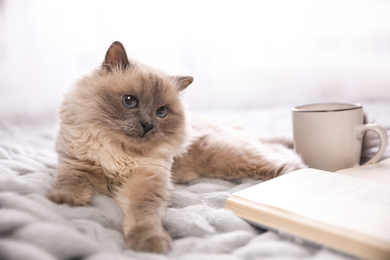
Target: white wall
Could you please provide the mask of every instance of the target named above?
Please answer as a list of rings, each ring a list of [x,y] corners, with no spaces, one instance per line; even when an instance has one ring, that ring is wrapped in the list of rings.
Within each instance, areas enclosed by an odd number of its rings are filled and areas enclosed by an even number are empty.
[[[390,1],[369,0],[365,1],[351,0],[306,1],[302,0],[249,1],[148,1],[44,0],[40,1],[0,0],[0,115],[28,115],[53,114],[64,90],[79,77],[99,65],[112,41],[119,40],[125,45],[129,56],[174,74],[186,74],[195,76],[195,82],[185,95],[185,100],[193,108],[251,108],[281,103],[297,103],[324,100],[340,100],[359,101],[365,99],[390,99]]]

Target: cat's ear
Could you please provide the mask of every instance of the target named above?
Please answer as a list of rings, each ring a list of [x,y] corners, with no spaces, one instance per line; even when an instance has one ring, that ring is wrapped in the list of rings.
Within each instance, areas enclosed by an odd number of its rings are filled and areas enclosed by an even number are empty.
[[[185,89],[193,82],[194,78],[190,76],[172,76],[171,78],[175,81],[179,88],[179,91],[181,91]]]
[[[127,54],[121,42],[117,41],[116,41],[112,43],[107,52],[102,67],[108,71],[112,71],[114,68],[118,68],[122,70],[124,70],[131,65],[128,59]]]

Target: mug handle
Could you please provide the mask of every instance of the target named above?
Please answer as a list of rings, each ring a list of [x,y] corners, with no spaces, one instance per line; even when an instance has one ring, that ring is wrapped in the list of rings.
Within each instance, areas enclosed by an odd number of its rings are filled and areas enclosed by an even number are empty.
[[[382,157],[386,151],[387,146],[388,142],[388,139],[386,131],[384,128],[378,125],[374,124],[365,124],[357,127],[357,137],[358,139],[362,139],[365,133],[370,130],[376,132],[378,135],[380,139],[380,146],[377,152],[370,160],[365,163],[364,164],[364,165],[371,164],[378,162]]]

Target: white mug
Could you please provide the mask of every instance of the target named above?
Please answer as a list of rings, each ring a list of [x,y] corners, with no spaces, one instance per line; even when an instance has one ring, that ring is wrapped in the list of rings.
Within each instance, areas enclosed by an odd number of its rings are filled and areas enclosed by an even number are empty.
[[[309,167],[329,171],[334,171],[359,165],[362,147],[362,140],[365,133],[371,130],[377,133],[380,139],[380,147],[377,152],[366,164],[370,164],[378,162],[386,151],[388,139],[385,129],[378,125],[374,124],[364,124],[363,119],[364,115],[362,105],[354,103],[318,103],[299,106],[292,108],[294,143],[295,151],[301,156],[303,160]]]

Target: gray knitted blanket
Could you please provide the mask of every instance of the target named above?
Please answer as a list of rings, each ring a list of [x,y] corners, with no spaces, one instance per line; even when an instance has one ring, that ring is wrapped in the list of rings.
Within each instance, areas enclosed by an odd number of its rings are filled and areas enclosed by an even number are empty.
[[[153,260],[172,259],[214,260],[265,259],[351,259],[349,257],[322,247],[312,245],[278,232],[263,230],[250,225],[230,212],[223,209],[225,201],[231,193],[261,182],[246,178],[234,181],[202,178],[185,185],[174,185],[171,202],[163,223],[174,240],[173,248],[170,254],[162,255],[135,252],[124,247],[124,240],[120,229],[122,216],[118,206],[113,199],[96,193],[90,206],[84,207],[73,207],[55,204],[45,198],[46,192],[50,189],[55,173],[57,158],[54,148],[56,128],[55,120],[48,118],[18,119],[9,118],[0,122],[0,259],[37,260],[62,259],[113,260],[138,259],[149,259]],[[287,106],[244,111],[208,111],[207,116],[220,119],[233,119],[264,135],[284,134],[291,135],[291,126],[290,111]],[[390,102],[368,102],[363,103],[371,121],[376,121],[390,130]],[[370,156],[375,150],[376,141],[372,140],[364,151],[364,156]],[[389,150],[385,156],[389,157]]]

